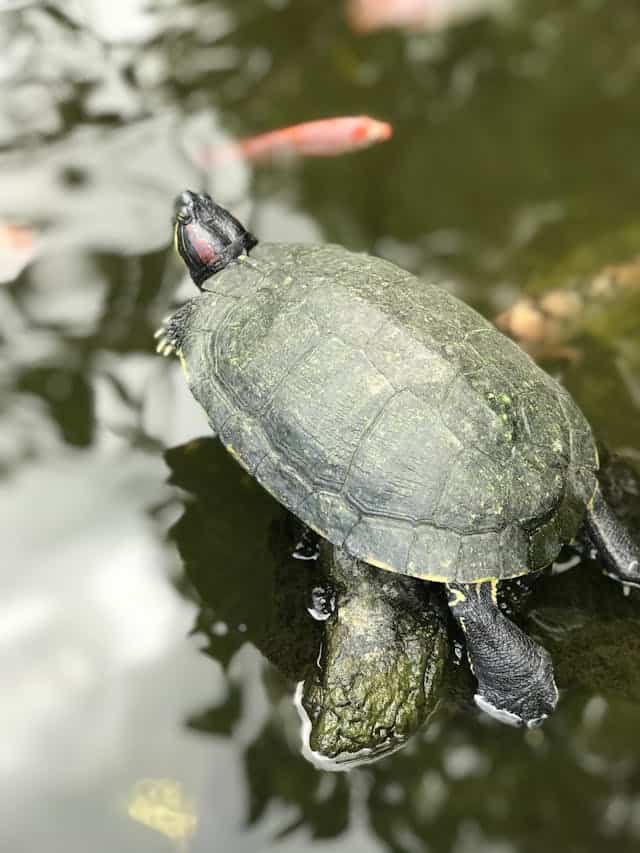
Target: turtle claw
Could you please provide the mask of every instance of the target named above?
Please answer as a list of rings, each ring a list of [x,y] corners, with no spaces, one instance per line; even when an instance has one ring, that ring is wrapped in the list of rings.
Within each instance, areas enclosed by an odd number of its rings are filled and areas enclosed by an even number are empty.
[[[163,327],[158,329],[154,336],[157,339],[156,352],[165,357],[172,355],[176,350],[175,345],[165,337],[166,331]]]
[[[153,336],[156,341],[156,352],[162,356],[167,357],[175,353],[179,347],[173,330],[171,324],[174,317],[169,314],[162,322],[159,328],[155,331]]]
[[[631,587],[629,584],[623,583],[622,587],[623,589],[623,595],[628,598],[631,592]]]

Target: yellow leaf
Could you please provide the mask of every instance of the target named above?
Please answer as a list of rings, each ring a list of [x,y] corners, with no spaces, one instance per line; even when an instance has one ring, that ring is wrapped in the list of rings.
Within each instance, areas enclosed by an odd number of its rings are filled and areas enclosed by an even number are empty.
[[[128,809],[129,816],[140,823],[161,833],[175,842],[183,842],[195,832],[197,825],[197,817],[194,805],[184,795],[180,784],[170,779],[143,779],[136,784],[131,794]]]

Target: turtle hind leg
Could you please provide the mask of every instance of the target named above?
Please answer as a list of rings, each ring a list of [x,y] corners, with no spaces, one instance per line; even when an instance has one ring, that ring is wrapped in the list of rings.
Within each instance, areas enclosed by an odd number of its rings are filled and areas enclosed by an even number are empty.
[[[598,487],[585,515],[585,525],[589,538],[605,563],[607,575],[626,585],[640,587],[640,545],[635,541],[607,503]]]
[[[465,634],[468,660],[479,687],[474,700],[481,709],[500,721],[515,726],[536,727],[554,711],[558,698],[558,690],[555,683],[552,662],[548,652],[524,633],[499,610],[496,599],[496,581],[469,584],[447,583],[450,612]]]

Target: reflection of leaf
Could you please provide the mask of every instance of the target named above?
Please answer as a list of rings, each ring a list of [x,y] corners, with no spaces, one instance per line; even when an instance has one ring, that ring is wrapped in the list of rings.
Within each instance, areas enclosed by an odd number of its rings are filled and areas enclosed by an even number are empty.
[[[187,726],[196,731],[209,733],[217,735],[230,735],[240,716],[241,710],[241,691],[238,686],[232,684],[228,695],[223,703],[199,714],[191,715],[187,721]]]
[[[226,666],[239,647],[249,640],[290,679],[300,681],[310,661],[316,659],[320,628],[307,614],[305,598],[312,568],[290,558],[293,542],[280,522],[284,513],[281,506],[241,469],[215,438],[199,440],[167,451],[165,458],[172,470],[171,482],[187,490],[195,497],[171,531],[184,563],[186,576],[200,596],[200,608],[193,631],[206,639],[205,652]]]
[[[88,446],[93,440],[95,422],[94,405],[94,395],[85,375],[75,368],[60,367],[35,367],[22,373],[18,382],[18,389],[36,394],[48,404],[53,419],[60,429],[67,443],[77,446]]]
[[[277,727],[270,723],[262,732],[260,736],[249,748],[246,754],[247,776],[250,788],[250,804],[248,820],[251,825],[257,823],[274,800],[295,808],[295,814],[291,821],[278,832],[279,837],[284,837],[294,831],[298,826],[306,825],[314,838],[333,838],[344,832],[348,825],[349,815],[349,800],[346,774],[331,774],[327,777],[290,750]]]
[[[128,809],[129,816],[144,825],[161,833],[175,842],[184,842],[195,832],[198,820],[193,803],[185,798],[180,784],[170,779],[143,779],[136,784],[131,794]]]
[[[105,370],[102,374],[107,382],[109,383],[119,399],[126,407],[136,412],[139,416],[142,410],[142,402],[138,395],[135,395],[120,378],[111,371]]]
[[[62,9],[52,3],[48,3],[44,6],[49,16],[71,32],[76,33],[86,31],[86,21],[81,25],[75,21]]]
[[[112,351],[149,351],[158,319],[153,317],[149,309],[157,298],[163,282],[163,276],[167,263],[167,249],[162,249],[141,254],[134,259],[130,257],[119,257],[104,253],[96,255],[96,264],[105,279],[111,283],[104,302],[100,324],[95,336],[97,342]]]
[[[166,459],[172,470],[171,482],[181,486],[197,497],[196,501],[187,505],[185,512],[171,530],[185,565],[185,572],[205,603],[195,628],[207,637],[207,651],[226,665],[235,651],[249,638],[259,645],[264,634],[272,596],[274,559],[269,547],[270,524],[283,512],[278,504],[242,471],[216,439],[206,439],[167,451]]]
[[[222,580],[220,593],[221,603],[217,608],[211,608],[203,605],[199,594],[197,603],[201,605],[191,632],[205,639],[205,645],[200,649],[203,653],[217,661],[225,668],[228,666],[233,656],[248,638],[244,632],[238,629],[238,625],[231,625],[220,620],[220,612],[225,612],[225,584]],[[185,564],[185,569],[191,573],[190,581],[200,594],[197,581],[193,579],[193,573]],[[223,630],[217,630],[219,625]]]

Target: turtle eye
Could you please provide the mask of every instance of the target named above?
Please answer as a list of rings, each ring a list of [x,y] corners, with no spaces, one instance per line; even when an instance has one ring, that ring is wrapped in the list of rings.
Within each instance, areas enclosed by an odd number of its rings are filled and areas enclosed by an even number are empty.
[[[190,210],[186,207],[181,207],[176,211],[175,216],[176,221],[184,224],[189,222],[191,218],[191,214]]]

